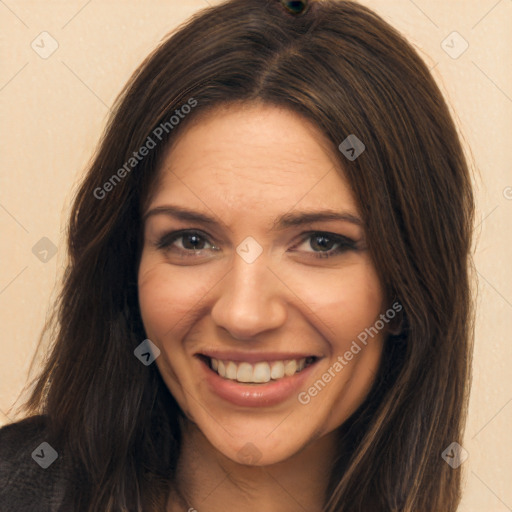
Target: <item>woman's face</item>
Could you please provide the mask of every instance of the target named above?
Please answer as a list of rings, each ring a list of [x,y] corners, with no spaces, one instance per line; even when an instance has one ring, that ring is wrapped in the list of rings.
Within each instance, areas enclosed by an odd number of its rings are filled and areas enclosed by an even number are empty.
[[[188,126],[164,160],[160,173],[161,179],[145,215],[145,238],[138,278],[140,308],[146,334],[162,351],[155,361],[166,384],[186,415],[217,450],[234,461],[263,465],[285,460],[341,425],[363,401],[375,377],[382,350],[384,331],[374,327],[385,310],[382,288],[366,247],[357,205],[327,142],[315,126],[293,112],[272,106],[256,104],[213,111],[198,123]]]

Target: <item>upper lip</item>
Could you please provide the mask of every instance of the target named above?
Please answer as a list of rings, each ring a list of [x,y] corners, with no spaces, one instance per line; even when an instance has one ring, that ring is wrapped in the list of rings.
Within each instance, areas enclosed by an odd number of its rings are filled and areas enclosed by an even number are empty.
[[[262,361],[281,361],[294,359],[298,360],[309,357],[320,358],[318,355],[304,352],[282,353],[274,352],[245,352],[223,351],[204,351],[197,354],[218,360],[240,362],[245,362],[254,363]]]

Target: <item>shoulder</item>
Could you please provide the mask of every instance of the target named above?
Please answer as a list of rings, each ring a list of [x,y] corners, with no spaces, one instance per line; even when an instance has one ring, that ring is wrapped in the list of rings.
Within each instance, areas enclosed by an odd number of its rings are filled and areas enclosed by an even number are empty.
[[[18,443],[29,442],[29,438],[36,438],[45,431],[47,424],[46,416],[42,415],[38,415],[23,419],[17,422],[6,425],[0,428],[0,452],[2,456],[2,461],[4,461],[4,456],[11,453],[15,453],[19,447]]]
[[[57,448],[48,443],[47,418],[43,416],[34,416],[0,428],[0,511],[5,512],[28,510],[35,512],[49,512],[57,509],[62,496],[59,486],[62,481],[64,465]]]

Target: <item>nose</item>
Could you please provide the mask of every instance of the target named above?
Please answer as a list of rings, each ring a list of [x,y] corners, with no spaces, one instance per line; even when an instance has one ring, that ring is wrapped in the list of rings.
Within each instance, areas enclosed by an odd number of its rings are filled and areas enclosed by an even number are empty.
[[[232,268],[221,282],[218,289],[218,296],[211,310],[211,316],[216,325],[226,330],[234,339],[243,340],[253,339],[265,332],[279,328],[286,322],[287,314],[287,288],[268,267],[263,253],[253,263],[248,263],[235,254]]]

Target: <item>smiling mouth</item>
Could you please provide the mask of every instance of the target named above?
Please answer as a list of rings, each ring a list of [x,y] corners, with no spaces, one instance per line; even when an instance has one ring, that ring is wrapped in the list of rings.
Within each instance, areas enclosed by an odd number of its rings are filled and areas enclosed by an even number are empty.
[[[314,356],[299,359],[295,359],[268,361],[262,361],[254,363],[239,361],[222,360],[200,355],[200,357],[207,366],[214,372],[224,379],[249,384],[263,384],[268,382],[281,380],[299,373],[316,362],[318,358]]]

